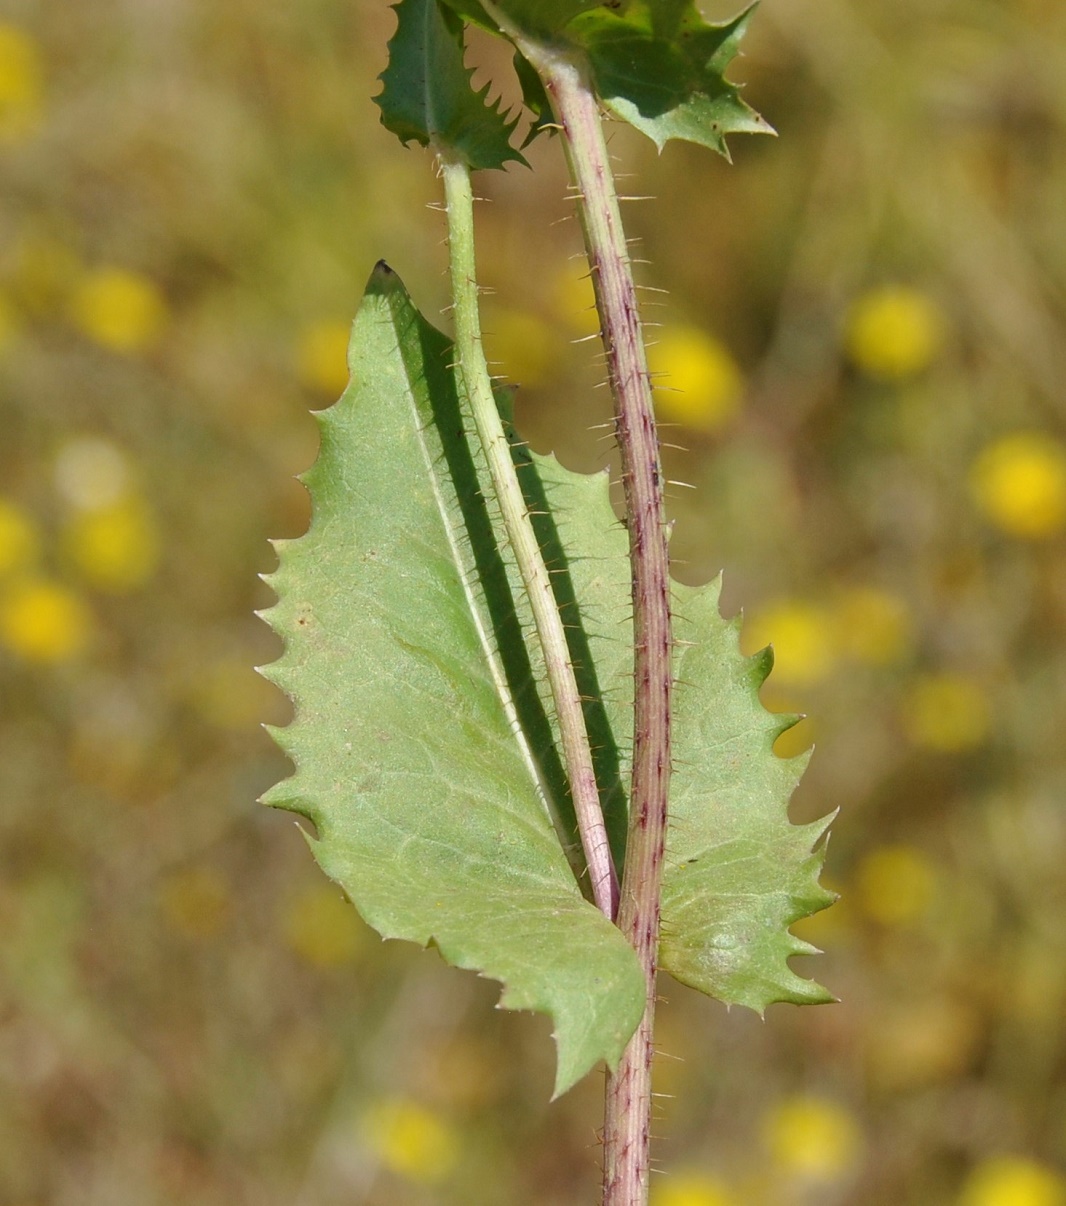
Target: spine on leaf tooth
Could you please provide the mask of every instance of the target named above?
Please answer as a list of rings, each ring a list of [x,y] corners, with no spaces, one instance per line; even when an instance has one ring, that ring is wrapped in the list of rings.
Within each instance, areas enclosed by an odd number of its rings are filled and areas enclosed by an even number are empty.
[[[604,1206],[634,1206],[647,1200],[654,1016],[661,891],[671,762],[670,711],[673,681],[668,542],[661,483],[662,478],[649,375],[631,266],[596,95],[584,58],[526,38],[490,0],[483,0],[484,7],[540,75],[562,133],[597,300],[621,458],[632,571],[635,659],[634,749],[626,852],[617,923],[637,953],[646,977],[647,1003],[644,1017],[607,1084],[604,1138]]]
[[[610,851],[581,700],[562,621],[513,462],[510,446],[499,414],[482,345],[473,226],[473,200],[470,169],[464,159],[446,148],[436,147],[445,185],[458,370],[485,455],[510,545],[532,609],[559,726],[560,738],[594,901],[608,918],[616,917],[620,888]]]

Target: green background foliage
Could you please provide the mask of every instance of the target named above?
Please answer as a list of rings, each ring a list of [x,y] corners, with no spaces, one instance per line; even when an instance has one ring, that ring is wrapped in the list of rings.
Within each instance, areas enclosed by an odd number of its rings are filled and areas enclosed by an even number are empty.
[[[431,318],[446,302],[436,182],[423,151],[399,149],[369,99],[394,24],[384,3],[306,3],[7,5],[0,45],[1,298],[0,879],[0,1188],[18,1206],[77,1203],[586,1203],[595,1193],[596,1076],[549,1108],[553,1056],[544,1019],[493,1012],[498,988],[362,928],[324,880],[289,818],[253,803],[288,768],[257,723],[286,721],[286,703],[248,668],[279,651],[253,610],[272,601],[254,575],[275,568],[266,540],[306,530],[307,493],[291,479],[314,461],[318,432],[307,410],[330,405],[343,389],[343,341],[371,265],[389,259]],[[810,822],[840,804],[827,875],[843,901],[798,930],[829,953],[797,964],[843,999],[835,1007],[768,1009],[765,1023],[664,980],[660,1041],[662,1203],[1054,1203],[1063,1160],[1063,699],[1066,676],[1062,431],[1066,30],[1059,0],[762,4],[731,75],[781,138],[732,140],[733,168],[698,147],[612,134],[632,192],[657,198],[626,208],[650,285],[668,288],[659,340],[688,356],[689,394],[661,394],[673,481],[675,572],[693,584],[724,570],[724,611],[745,610],[746,649],[775,638],[778,664],[761,693],[773,707],[812,715],[777,742],[784,753],[818,737],[792,816]],[[553,140],[528,149],[534,168],[479,179],[481,238],[491,352],[521,384],[516,418],[536,448],[586,471],[602,464],[603,372],[586,344],[569,257],[579,245]],[[503,66],[508,56],[479,42],[473,55]]]

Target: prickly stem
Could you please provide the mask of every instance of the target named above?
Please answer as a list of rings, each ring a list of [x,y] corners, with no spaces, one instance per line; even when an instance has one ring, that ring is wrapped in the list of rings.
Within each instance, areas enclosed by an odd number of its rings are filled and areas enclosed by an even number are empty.
[[[647,1000],[645,1016],[606,1087],[603,1206],[640,1206],[647,1201],[652,1051],[661,883],[671,759],[670,714],[672,687],[668,538],[661,487],[662,477],[648,371],[632,272],[596,99],[583,64],[556,53],[543,54],[535,60],[563,130],[596,293],[609,380],[615,404],[617,438],[621,454],[632,571],[635,659],[634,751],[627,846],[617,922],[636,951],[646,976]]]

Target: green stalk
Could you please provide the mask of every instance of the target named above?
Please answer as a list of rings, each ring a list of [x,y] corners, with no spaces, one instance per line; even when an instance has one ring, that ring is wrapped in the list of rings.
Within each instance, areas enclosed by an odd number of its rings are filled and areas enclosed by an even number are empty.
[[[483,447],[508,537],[532,610],[559,726],[561,743],[594,900],[603,913],[613,920],[618,906],[618,883],[604,823],[583,709],[560,613],[516,473],[507,436],[498,411],[483,350],[480,324],[473,224],[473,198],[469,165],[446,149],[438,148],[446,197],[458,369],[469,400],[478,436]]]
[[[633,276],[598,105],[585,58],[562,47],[537,43],[524,36],[491,0],[482,0],[483,6],[541,76],[562,132],[595,290],[621,457],[632,574],[635,658],[634,749],[626,852],[617,922],[638,955],[647,980],[645,1016],[606,1084],[603,1206],[643,1206],[648,1198],[653,1040],[661,892],[671,758],[670,713],[673,683],[668,541],[658,441],[649,376]]]

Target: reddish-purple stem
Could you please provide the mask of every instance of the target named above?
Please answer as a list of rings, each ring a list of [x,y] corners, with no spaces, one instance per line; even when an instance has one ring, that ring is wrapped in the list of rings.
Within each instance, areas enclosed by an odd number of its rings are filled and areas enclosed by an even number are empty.
[[[647,1201],[651,1104],[651,1075],[661,884],[671,758],[670,709],[672,686],[668,540],[663,505],[659,448],[635,288],[597,101],[581,64],[552,54],[537,63],[562,130],[579,199],[578,204],[597,300],[610,383],[615,403],[617,437],[621,455],[632,570],[635,658],[634,746],[628,838],[617,923],[638,954],[646,978],[647,1002],[644,1017],[606,1086],[603,1206],[642,1206]]]

